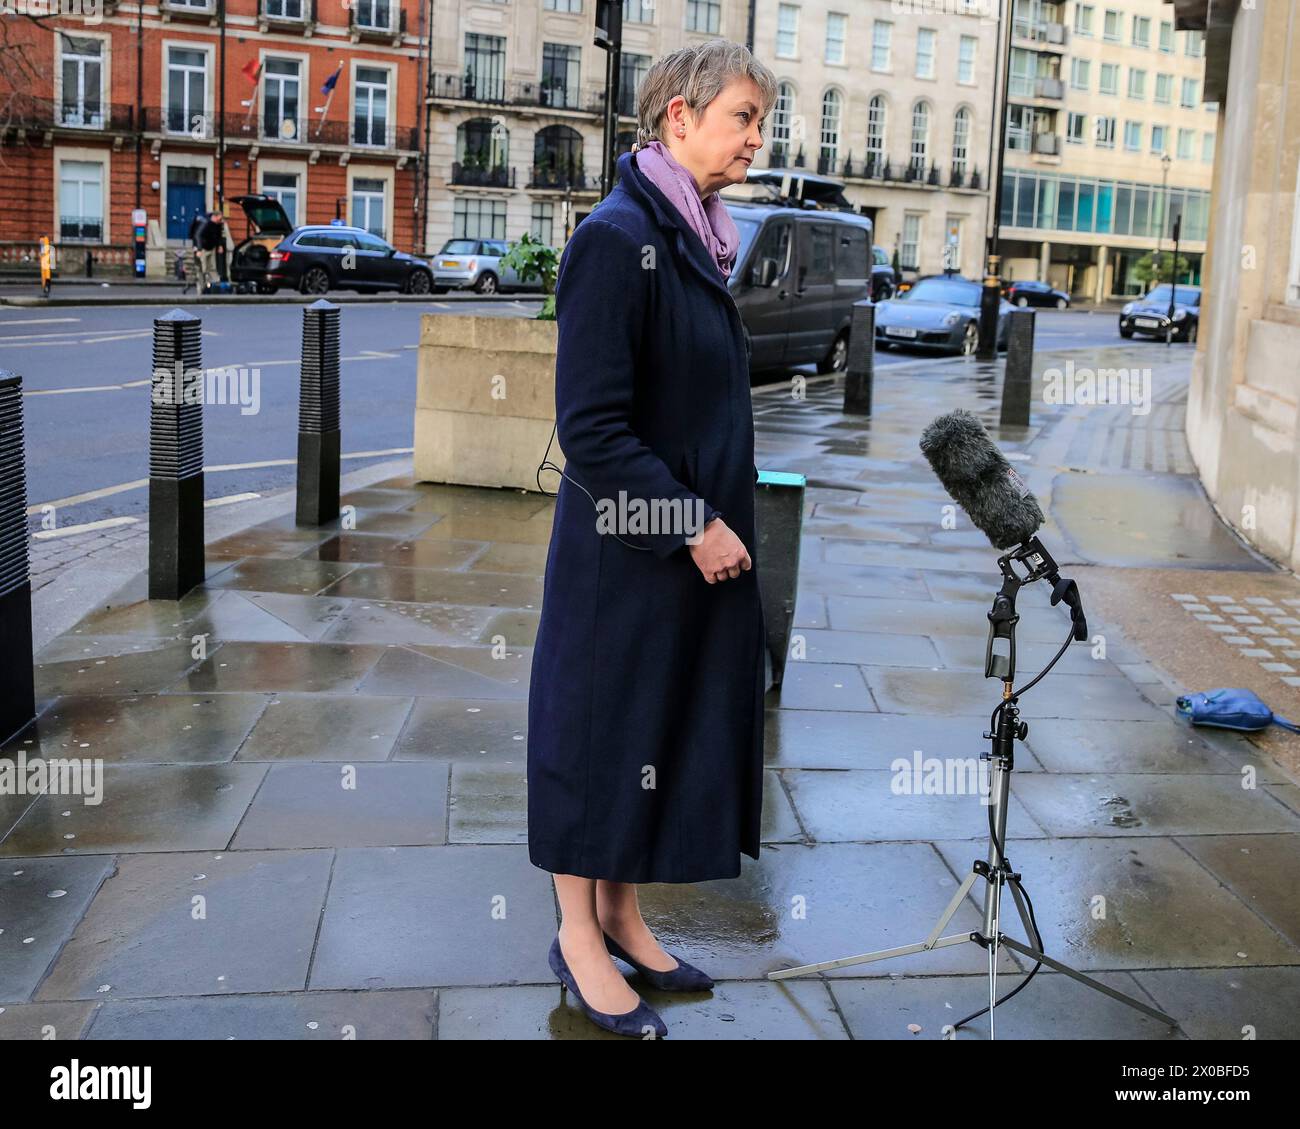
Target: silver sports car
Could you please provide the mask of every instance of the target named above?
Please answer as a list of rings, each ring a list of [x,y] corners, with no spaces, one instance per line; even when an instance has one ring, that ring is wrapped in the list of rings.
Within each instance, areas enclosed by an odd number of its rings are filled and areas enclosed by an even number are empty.
[[[877,346],[905,345],[970,355],[979,350],[979,324],[981,283],[961,276],[940,275],[921,278],[902,296],[878,303],[875,310],[875,330]],[[1005,299],[1000,298],[996,347],[1006,349],[1008,318],[1012,307]]]

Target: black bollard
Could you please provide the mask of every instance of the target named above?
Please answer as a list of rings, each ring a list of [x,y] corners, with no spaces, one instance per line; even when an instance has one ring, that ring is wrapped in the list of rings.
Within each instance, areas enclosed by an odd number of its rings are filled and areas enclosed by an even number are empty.
[[[300,410],[298,444],[296,525],[317,526],[339,517],[341,443],[340,420],[340,312],[338,306],[321,299],[304,309],[300,379]]]
[[[0,655],[6,665],[4,678],[0,680],[0,741],[7,740],[35,718],[30,574],[29,569],[21,376],[0,369]]]
[[[985,277],[980,296],[979,343],[975,359],[982,361],[996,361],[997,341],[997,327],[1002,299],[1000,279],[995,275],[991,274]]]
[[[754,559],[758,573],[760,597],[766,629],[767,661],[766,689],[781,685],[789,649],[797,594],[806,478],[801,474],[761,470],[756,487],[756,532],[757,548]]]
[[[1000,423],[1006,425],[1028,426],[1030,422],[1030,406],[1034,344],[1034,325],[1035,311],[1031,309],[1015,309],[1009,315],[1007,354],[1005,364]]]
[[[178,600],[205,578],[204,499],[202,424],[204,377],[201,361],[201,319],[178,309],[154,321],[154,367],[151,392],[149,506],[149,599]]]
[[[848,357],[846,368],[843,413],[871,415],[874,371],[875,331],[874,305],[870,300],[864,299],[853,304]]]

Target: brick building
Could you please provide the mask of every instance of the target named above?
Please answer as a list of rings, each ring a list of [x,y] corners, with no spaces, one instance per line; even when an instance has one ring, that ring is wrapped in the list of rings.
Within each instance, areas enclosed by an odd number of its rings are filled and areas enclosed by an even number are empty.
[[[341,218],[369,229],[407,250],[418,249],[422,217],[419,162],[424,76],[420,48],[427,10],[421,0],[159,0],[141,5],[103,0],[98,20],[65,16],[42,27],[17,17],[8,19],[9,46],[0,73],[0,263],[22,257],[42,234],[54,234],[65,273],[82,263],[84,250],[111,267],[129,266],[133,208],[144,208],[149,220],[149,274],[165,273],[172,249],[184,246],[192,215],[225,202],[233,237],[243,237],[247,222],[232,198],[255,191],[277,196],[296,224]],[[332,94],[321,92],[333,75]]]

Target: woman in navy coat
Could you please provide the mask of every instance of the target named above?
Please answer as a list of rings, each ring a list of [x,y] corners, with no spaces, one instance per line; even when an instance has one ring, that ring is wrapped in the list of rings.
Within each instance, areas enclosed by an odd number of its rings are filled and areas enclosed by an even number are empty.
[[[598,1024],[623,1033],[666,1032],[662,1022],[617,973],[611,952],[661,987],[696,990],[713,985],[705,974],[662,950],[640,915],[635,883],[691,883],[739,876],[741,854],[759,857],[763,762],[764,630],[755,559],[753,418],[745,336],[724,272],[735,262],[735,227],[713,193],[744,178],[762,141],[761,123],[775,98],[775,78],[743,45],[716,40],[663,57],[648,73],[640,89],[641,145],[617,160],[618,184],[577,228],[563,251],[557,281],[556,413],[565,473],[559,487],[531,673],[528,728],[528,841],[531,862],[554,875],[563,917],[550,965]],[[673,174],[699,195],[693,200],[673,199]]]

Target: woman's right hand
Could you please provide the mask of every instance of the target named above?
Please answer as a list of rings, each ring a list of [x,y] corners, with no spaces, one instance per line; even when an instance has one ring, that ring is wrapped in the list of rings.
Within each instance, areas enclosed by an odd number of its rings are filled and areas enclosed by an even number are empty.
[[[706,524],[698,542],[690,545],[692,558],[708,583],[713,584],[725,579],[738,577],[742,569],[746,571],[752,569],[752,562],[749,554],[742,542],[719,516]]]

